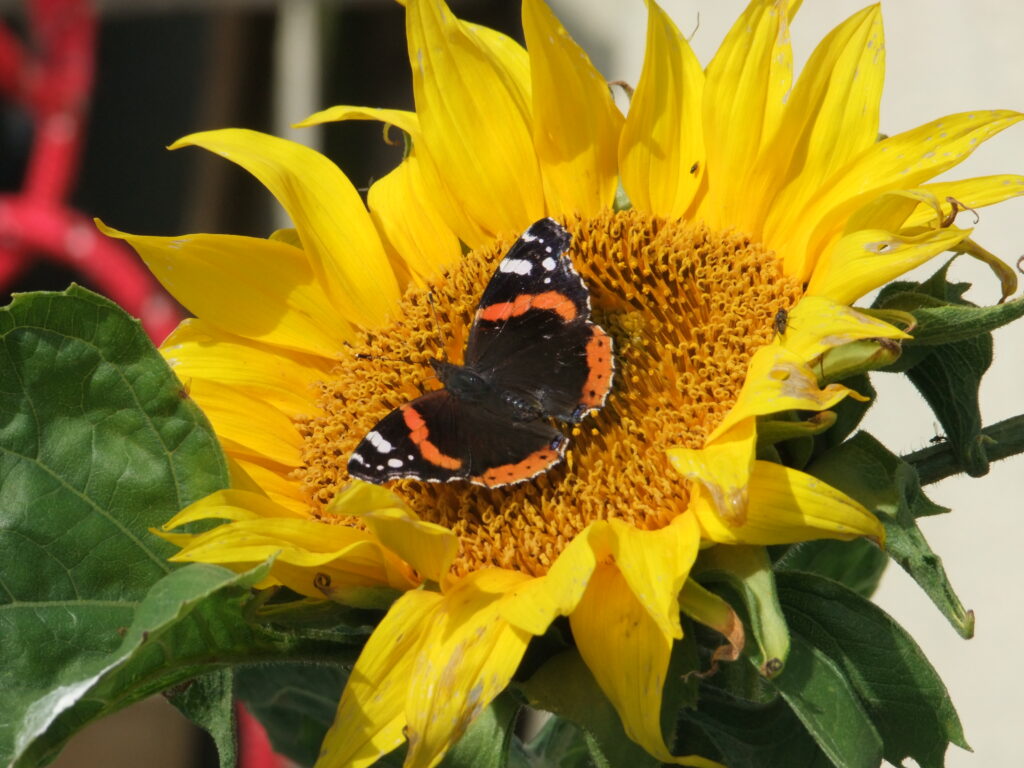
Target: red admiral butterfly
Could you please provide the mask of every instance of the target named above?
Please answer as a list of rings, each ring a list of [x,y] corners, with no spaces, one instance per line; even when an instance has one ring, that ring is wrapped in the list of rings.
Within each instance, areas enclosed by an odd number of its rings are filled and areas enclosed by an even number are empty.
[[[350,476],[377,483],[396,478],[414,478],[435,482],[462,480],[492,488],[526,481],[562,461],[569,440],[549,420],[578,423],[592,410],[602,407],[611,387],[614,371],[611,337],[589,319],[591,310],[588,290],[567,255],[572,236],[556,221],[545,217],[529,227],[505,255],[484,291],[471,328],[462,366],[434,359],[430,363],[445,388],[427,393],[389,413],[362,440],[347,463]]]

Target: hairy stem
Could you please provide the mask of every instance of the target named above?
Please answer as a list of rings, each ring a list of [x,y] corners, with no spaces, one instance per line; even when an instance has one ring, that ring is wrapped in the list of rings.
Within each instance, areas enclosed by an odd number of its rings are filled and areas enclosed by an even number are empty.
[[[918,473],[922,485],[927,485],[963,471],[955,456],[951,446],[945,443],[941,443],[902,456],[903,460],[914,466]],[[985,454],[990,461],[1001,460],[1024,452],[1024,415],[1018,415],[992,425],[982,430],[982,435],[992,440],[985,446]]]

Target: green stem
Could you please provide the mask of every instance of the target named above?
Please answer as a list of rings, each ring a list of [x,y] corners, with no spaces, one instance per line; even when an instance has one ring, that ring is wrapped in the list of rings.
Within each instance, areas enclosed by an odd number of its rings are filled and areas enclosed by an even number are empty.
[[[953,452],[952,447],[947,443],[941,443],[902,456],[903,460],[914,466],[918,473],[922,485],[927,485],[963,471]],[[990,461],[996,461],[1024,453],[1024,415],[1018,415],[984,428],[981,434],[992,442],[986,441],[985,454]]]

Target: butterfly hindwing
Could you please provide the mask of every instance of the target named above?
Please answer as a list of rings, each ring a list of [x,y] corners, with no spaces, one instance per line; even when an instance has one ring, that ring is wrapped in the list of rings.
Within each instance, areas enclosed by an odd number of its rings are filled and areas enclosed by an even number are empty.
[[[468,477],[470,473],[468,446],[460,416],[460,402],[445,390],[437,390],[426,394],[392,411],[379,422],[356,447],[348,462],[348,471],[351,476],[375,483],[403,477],[413,477],[427,481],[444,482]]]

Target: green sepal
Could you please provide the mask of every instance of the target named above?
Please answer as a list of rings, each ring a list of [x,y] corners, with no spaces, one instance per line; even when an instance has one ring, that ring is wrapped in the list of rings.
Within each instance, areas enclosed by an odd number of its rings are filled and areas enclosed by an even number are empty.
[[[853,686],[839,665],[799,634],[794,633],[791,639],[792,647],[786,669],[771,682],[836,768],[877,768],[881,764],[883,745],[881,737],[870,719]]]
[[[853,376],[840,383],[868,399],[862,401],[852,397],[846,397],[831,408],[836,418],[832,427],[816,438],[816,454],[840,444],[855,431],[876,399],[877,393],[870,380],[866,373]]]
[[[886,531],[886,552],[910,574],[961,636],[973,636],[974,617],[972,612],[965,610],[948,579],[940,559],[931,549],[917,525],[916,518],[937,514],[948,510],[930,501],[921,490],[914,468],[892,453],[868,433],[860,432],[852,439],[822,456],[808,468],[808,472],[857,500],[878,516]]]
[[[234,671],[230,668],[223,668],[198,677],[166,691],[165,696],[176,708],[192,722],[205,730],[212,737],[217,749],[220,768],[235,768],[238,757],[237,730],[234,702]]]
[[[336,664],[313,664],[293,662],[280,662],[239,667],[236,673],[236,694],[245,704],[249,711],[264,727],[275,752],[285,756],[300,766],[312,766],[317,760],[323,740],[334,719],[341,694],[348,677],[347,668]]]
[[[858,696],[884,743],[884,758],[894,765],[902,765],[905,758],[913,758],[921,768],[941,768],[949,742],[968,750],[959,719],[941,680],[916,643],[890,616],[865,598],[827,579],[808,574],[780,572],[778,579],[780,599],[794,634],[826,656],[838,666]]]
[[[784,667],[789,653],[789,633],[776,593],[771,561],[764,547],[754,546],[713,546],[701,552],[691,572],[691,577],[700,583],[715,588],[724,585],[733,590],[740,600],[729,601],[740,614],[753,639],[753,644],[747,639],[746,654],[758,668],[761,675],[768,678],[780,673]]]
[[[902,347],[900,340],[883,338],[854,341],[826,350],[818,362],[811,366],[822,383],[843,381],[868,372],[890,367],[901,357]]]
[[[757,421],[757,442],[759,447],[776,443],[818,435],[831,428],[835,425],[838,416],[832,411],[822,411],[811,415],[805,421],[793,415],[789,418],[775,414],[768,417],[759,417]]]

